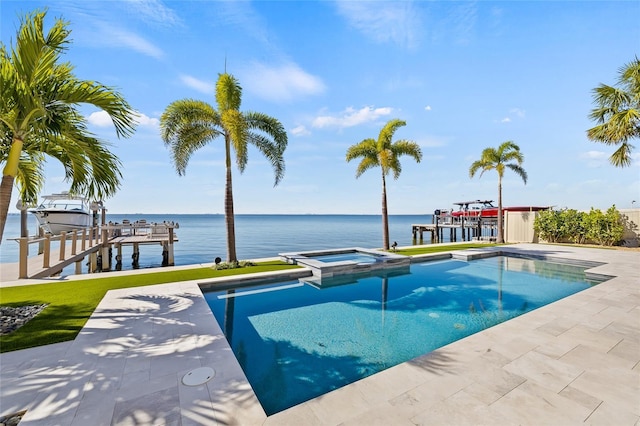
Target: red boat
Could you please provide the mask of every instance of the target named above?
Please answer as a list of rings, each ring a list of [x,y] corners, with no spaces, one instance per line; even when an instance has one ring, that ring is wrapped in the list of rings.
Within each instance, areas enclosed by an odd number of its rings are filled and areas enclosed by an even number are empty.
[[[452,204],[459,206],[458,210],[451,213],[451,216],[456,217],[472,218],[483,217],[498,217],[498,207],[493,205],[493,200],[475,200],[471,201],[457,202]],[[524,212],[530,212],[544,210],[546,210],[550,207],[534,206],[508,206],[502,208],[503,212],[509,211]]]

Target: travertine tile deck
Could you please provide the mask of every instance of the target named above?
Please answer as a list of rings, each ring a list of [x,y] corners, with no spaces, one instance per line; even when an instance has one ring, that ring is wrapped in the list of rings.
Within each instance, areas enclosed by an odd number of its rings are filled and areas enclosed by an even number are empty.
[[[20,351],[0,355],[0,414],[29,409],[19,426],[46,425],[378,425],[640,425],[640,252],[577,248],[537,244],[519,244],[500,248],[511,251],[605,263],[591,271],[616,277],[594,287],[287,410],[266,417],[195,282],[186,282],[112,291],[107,294],[75,341]],[[215,369],[216,377],[205,385],[190,387],[180,383],[184,374],[202,365]]]

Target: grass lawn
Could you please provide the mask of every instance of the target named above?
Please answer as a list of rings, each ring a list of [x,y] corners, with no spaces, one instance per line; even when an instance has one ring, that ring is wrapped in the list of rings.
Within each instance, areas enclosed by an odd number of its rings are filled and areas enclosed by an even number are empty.
[[[75,338],[102,299],[109,290],[191,280],[215,278],[241,274],[256,273],[289,269],[298,267],[278,260],[265,262],[260,262],[253,266],[235,269],[216,270],[206,267],[178,270],[151,272],[143,274],[125,275],[50,283],[0,288],[0,305],[12,307],[46,304],[48,305],[43,311],[25,325],[11,334],[0,336],[0,353],[71,340]],[[471,243],[467,244],[437,244],[397,250],[397,254],[414,255],[492,246],[496,244]]]
[[[192,269],[152,272],[146,274],[122,275],[108,277],[0,288],[0,305],[12,307],[46,304],[48,305],[43,311],[21,328],[10,334],[0,336],[0,353],[71,340],[75,338],[108,290],[192,280],[216,278],[233,275],[283,270],[298,267],[281,261],[258,262],[253,266],[235,269],[214,270],[208,267],[200,267]]]

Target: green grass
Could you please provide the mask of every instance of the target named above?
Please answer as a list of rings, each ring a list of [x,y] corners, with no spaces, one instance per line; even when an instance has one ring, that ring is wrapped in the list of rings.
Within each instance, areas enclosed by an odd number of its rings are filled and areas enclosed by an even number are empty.
[[[281,261],[258,262],[253,266],[235,269],[214,270],[208,267],[147,273],[143,274],[126,275],[11,287],[0,288],[0,305],[14,307],[44,304],[48,305],[43,311],[25,325],[11,334],[0,336],[0,353],[71,340],[75,338],[106,293],[110,290],[182,281],[215,278],[243,274],[283,270],[298,267]]]
[[[435,253],[476,248],[483,248],[495,246],[499,244],[487,243],[468,243],[464,244],[433,244],[425,246],[398,249],[396,253],[409,256],[413,256],[417,255]]]
[[[281,261],[258,262],[253,266],[235,269],[215,270],[209,267],[144,273],[144,274],[125,275],[21,286],[0,288],[0,305],[14,307],[44,304],[48,305],[43,311],[25,325],[11,334],[0,336],[0,353],[71,340],[75,338],[106,293],[111,290],[182,281],[215,278],[243,274],[283,270],[298,267]],[[411,256],[415,255],[493,246],[496,244],[470,243],[468,244],[436,244],[404,249],[399,249],[396,253]]]

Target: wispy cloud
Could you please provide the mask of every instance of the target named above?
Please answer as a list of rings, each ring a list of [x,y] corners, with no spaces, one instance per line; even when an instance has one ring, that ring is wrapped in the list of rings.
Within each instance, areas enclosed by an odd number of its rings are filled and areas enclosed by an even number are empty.
[[[509,123],[513,121],[515,119],[524,119],[525,117],[525,110],[518,108],[511,108],[506,116],[499,120],[500,123]]]
[[[290,133],[295,136],[307,136],[311,134],[311,132],[303,125],[299,125],[294,128],[290,130]]]
[[[325,91],[325,85],[320,78],[308,73],[295,64],[291,63],[275,66],[269,66],[265,64],[255,63],[250,68],[243,69],[239,74],[241,75],[240,79],[243,83],[243,87],[248,91],[264,99],[276,102],[289,102],[297,98],[312,95],[318,95]]]
[[[348,107],[342,112],[336,115],[320,115],[313,120],[312,126],[318,128],[334,127],[341,128],[353,127],[361,124],[378,120],[381,117],[390,115],[393,110],[391,107],[374,108],[369,106],[357,110],[352,107]]]
[[[98,34],[94,35],[97,44],[113,47],[122,47],[130,49],[147,56],[159,59],[165,56],[163,50],[139,35],[135,33],[116,26],[105,23],[97,24]]]
[[[584,160],[587,164],[588,167],[595,168],[600,167],[606,164],[608,158],[608,154],[604,152],[592,150],[585,152],[580,155],[580,159]]]
[[[215,84],[207,81],[200,80],[192,76],[183,74],[179,76],[182,83],[189,87],[205,94],[215,94]]]
[[[390,42],[408,48],[413,48],[417,46],[420,38],[422,23],[419,10],[412,1],[378,2],[364,2],[349,0],[338,0],[336,3],[338,11],[348,22],[352,26],[374,41],[384,43]]]
[[[178,16],[172,9],[168,7],[160,0],[125,0],[126,5],[129,7],[135,16],[145,21],[166,26],[172,26],[183,23]]]

